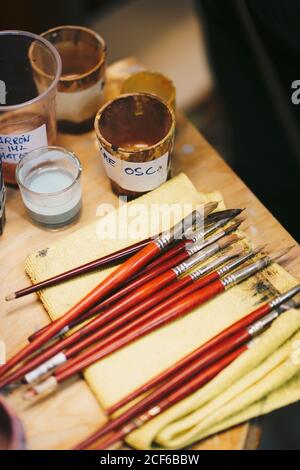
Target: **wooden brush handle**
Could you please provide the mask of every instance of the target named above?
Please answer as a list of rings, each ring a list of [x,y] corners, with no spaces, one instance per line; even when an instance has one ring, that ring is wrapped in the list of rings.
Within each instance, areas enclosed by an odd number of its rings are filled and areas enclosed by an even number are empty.
[[[127,258],[143,248],[151,241],[151,237],[147,239],[136,243],[128,247],[119,250],[115,252],[97,259],[75,268],[35,284],[31,286],[20,290],[15,293],[17,299],[24,296],[38,291],[76,277],[92,271],[104,266],[107,267],[117,262],[121,263],[123,261]],[[31,341],[34,339],[34,335],[32,335],[32,339],[29,340]]]
[[[106,449],[123,438],[131,432],[148,422],[156,416],[195,392],[211,380],[229,365],[247,349],[246,345],[241,347],[224,357],[214,364],[210,366],[166,397],[155,405],[157,408],[156,414],[152,413],[152,407],[135,418],[133,421],[129,422],[122,428],[117,430],[113,433],[102,439],[100,444],[94,447],[97,450]],[[87,440],[75,447],[76,450],[87,448],[86,444]],[[91,442],[95,442],[96,438]]]
[[[201,346],[201,355],[207,351],[211,348],[215,346],[228,338],[242,329],[245,328],[264,316],[269,313],[271,309],[269,304],[264,304],[251,313],[247,315],[240,320],[235,323],[227,328],[207,342]]]
[[[74,306],[70,308],[66,314],[49,325],[48,329],[34,341],[23,348],[4,365],[0,369],[0,377],[27,356],[35,351],[59,331],[67,324],[77,317],[82,314],[93,305],[119,286],[129,277],[136,273],[140,269],[144,266],[160,252],[159,248],[154,242],[150,242],[147,246],[127,260],[105,279],[95,288]]]
[[[170,296],[169,294],[167,300],[163,301],[163,293],[168,290],[168,287],[157,293],[156,298],[160,297],[161,302],[156,301],[155,296],[146,298],[145,303],[141,303],[132,308],[119,318],[100,330],[100,323],[107,322],[106,316],[111,317],[111,310],[101,316],[97,321],[97,332],[93,335],[71,348],[66,352],[66,356],[69,358],[83,350],[82,345],[86,346],[106,336],[97,347],[98,351],[103,349],[112,343],[129,334],[134,330],[135,331],[149,323],[153,318],[158,319],[161,311],[163,315],[168,308],[173,306],[177,302],[213,281],[213,279],[219,279],[218,273],[213,273],[190,285],[192,282],[191,276],[187,276],[183,278],[175,284],[181,287],[186,283],[188,287],[182,288]],[[134,320],[142,311],[146,311],[145,306],[151,302],[151,299],[155,300],[155,305],[142,316]],[[74,362],[80,361],[82,357],[88,357],[91,352],[87,351],[74,360]],[[61,370],[69,368],[69,362],[61,366]],[[128,324],[119,329],[123,322]]]
[[[132,292],[141,286],[155,278],[188,258],[188,255],[186,251],[183,251],[176,256],[164,263],[158,266],[149,272],[144,274],[120,289],[115,293],[109,296],[109,298],[103,301],[99,304],[90,309],[90,314],[93,315],[97,313],[101,310],[110,306],[118,301],[126,295]]]
[[[122,317],[115,322],[111,321],[116,317],[120,315],[131,307],[147,298],[152,298],[152,294],[177,278],[173,270],[170,270],[146,284],[124,298],[117,304],[113,306],[102,315],[92,320],[69,336],[50,346],[20,368],[0,381],[0,388],[22,377],[27,373],[65,349],[69,347],[65,354],[67,358],[71,357],[90,345],[107,335],[119,326],[133,318],[145,309],[142,303],[138,306],[138,311],[131,314]],[[109,325],[105,326],[109,321]],[[91,334],[94,330],[95,334]]]
[[[180,240],[176,245],[172,247],[160,256],[153,262],[147,265],[142,271],[138,273],[129,280],[128,283],[129,284],[138,278],[149,272],[153,269],[169,260],[184,251],[186,245],[186,241]],[[70,328],[85,320],[90,317],[95,313],[99,313],[103,308],[111,304],[116,301],[130,291],[130,289],[126,289],[120,294],[117,295],[111,294],[107,300],[102,302],[81,316],[70,325]],[[37,338],[41,334],[48,329],[49,325],[47,325],[28,337],[28,339],[30,342]],[[144,276],[145,282],[147,282],[151,277]],[[143,284],[139,282],[133,287],[135,288],[139,285]],[[184,258],[179,258],[180,263]],[[175,266],[173,263],[169,268]],[[164,269],[167,270],[168,266]],[[155,274],[154,277],[157,275],[159,274]]]
[[[173,374],[178,370],[200,355],[202,355],[208,352],[214,347],[226,340],[253,323],[267,314],[270,310],[269,304],[265,304],[253,312],[229,327],[201,346],[184,358],[153,379],[137,389],[114,405],[107,409],[107,413],[111,414],[138,396],[156,386]]]
[[[191,310],[197,306],[214,297],[218,294],[224,291],[224,287],[220,280],[215,282],[196,292],[187,298],[185,298],[178,302],[157,319],[154,319],[136,331],[132,331],[129,335],[114,342],[102,350],[94,353],[90,351],[81,357],[68,361],[68,369],[65,365],[58,368],[55,374],[57,381],[60,382],[90,365],[99,360],[118,350],[126,345],[165,324],[178,318]]]
[[[140,414],[142,412],[157,403],[170,393],[179,388],[192,377],[193,377],[201,371],[219,360],[224,356],[248,341],[251,335],[245,330],[238,333],[233,337],[209,351],[205,356],[201,356],[188,364],[183,369],[173,372],[175,373],[164,382],[157,388],[145,397],[133,405],[123,413],[107,423],[98,431],[93,436],[93,440],[97,439],[123,425]],[[85,441],[85,446],[91,445],[92,441]]]
[[[172,246],[165,251],[161,254],[153,261],[146,266],[141,272],[141,274],[148,272],[154,268],[169,260],[181,252],[185,250],[187,244],[187,240],[179,240],[181,241],[176,241],[174,246]]]
[[[96,330],[94,333],[83,339],[77,344],[69,348],[66,352],[66,357],[71,357],[78,353],[113,331],[123,324],[128,322],[133,319],[139,314],[145,310],[143,303],[144,299],[147,299],[168,284],[176,279],[176,276],[173,270],[169,270],[141,287],[132,294],[125,297],[119,303],[114,305],[93,321],[94,324],[92,330]],[[113,322],[115,318],[127,311],[129,311]],[[117,336],[122,336],[122,331],[118,330]],[[137,305],[136,310],[133,308]],[[131,322],[129,326],[130,329]]]
[[[116,411],[121,408],[126,404],[147,391],[153,388],[174,374],[175,372],[198,356],[194,350],[192,353],[176,363],[165,371],[160,374],[137,389],[132,392],[121,400],[106,410],[107,414],[112,414]],[[193,285],[196,290],[218,279],[219,277],[216,271],[206,276]],[[176,297],[172,295],[172,299],[180,300],[180,299],[185,297],[187,294],[183,290],[176,294],[175,293]],[[166,306],[170,305],[169,300],[167,303],[163,303],[157,306],[153,311],[159,313],[159,307]],[[187,276],[176,282],[180,282],[186,279],[191,279]],[[172,288],[173,284],[167,287],[163,292],[167,290]],[[133,323],[130,327],[134,327],[138,323]],[[149,315],[147,314],[143,316],[144,320]]]

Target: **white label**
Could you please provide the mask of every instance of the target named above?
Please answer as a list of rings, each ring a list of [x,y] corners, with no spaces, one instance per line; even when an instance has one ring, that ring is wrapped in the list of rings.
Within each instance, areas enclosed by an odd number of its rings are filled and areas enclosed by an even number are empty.
[[[104,82],[105,81],[101,80],[89,88],[83,90],[72,92],[58,92],[56,98],[56,114],[58,120],[65,120],[73,122],[81,122],[92,118],[100,108],[102,102]]]
[[[0,134],[0,159],[7,163],[17,164],[23,157],[27,153],[30,151],[40,147],[47,146],[48,144],[46,129],[46,125],[45,124],[29,132],[25,132],[21,134],[4,135]]]
[[[156,159],[146,162],[130,162],[117,158],[104,149],[100,145],[100,149],[103,159],[104,167],[109,178],[116,182],[120,187],[127,190],[140,192],[151,191],[159,186],[167,180],[168,172],[168,160],[169,154],[168,152]]]

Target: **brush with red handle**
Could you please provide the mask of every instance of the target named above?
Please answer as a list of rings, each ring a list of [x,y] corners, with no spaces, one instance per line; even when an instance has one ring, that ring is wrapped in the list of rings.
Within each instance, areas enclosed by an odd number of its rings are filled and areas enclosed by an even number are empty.
[[[129,246],[80,266],[74,268],[68,271],[44,280],[31,286],[21,289],[6,296],[6,301],[11,301],[52,286],[57,285],[67,280],[72,279],[87,273],[92,272],[100,268],[107,268],[123,261],[143,248],[152,240],[158,237],[159,235],[155,237],[150,237],[144,240],[135,243]],[[212,214],[208,214],[206,223],[213,223],[227,218],[230,220],[238,216],[244,209],[226,209],[228,210],[219,211]]]
[[[141,250],[128,259],[109,275],[97,286],[75,305],[68,310],[64,315],[49,325],[48,329],[31,343],[27,345],[9,360],[5,365],[1,366],[0,371],[1,375],[8,371],[21,361],[34,352],[50,339],[66,325],[82,314],[125,282],[125,281],[136,273],[152,260],[166,247],[173,241],[180,238],[185,231],[196,223],[200,224],[206,215],[211,212],[217,207],[217,203],[209,203],[204,205],[201,209],[194,211],[173,227],[173,229],[163,233],[160,237],[150,242]]]
[[[260,334],[275,321],[281,313],[286,311],[288,306],[281,310],[272,310],[269,314],[247,327],[240,330],[222,342],[209,349],[205,354],[201,353],[201,347],[181,361],[180,367],[178,364],[173,369],[172,373],[165,374],[165,379],[156,384],[160,386],[112,420],[108,422],[92,435],[77,446],[77,449],[84,449],[88,447],[108,433],[114,431],[136,417],[146,409],[154,405],[162,399],[172,393],[174,390],[179,388],[191,378],[212,364],[215,363],[232,351],[245,345],[245,351],[248,347],[249,341]],[[295,307],[291,302],[288,308]]]
[[[122,399],[118,402],[106,409],[107,414],[111,415],[120,409],[124,406],[148,391],[158,386],[163,382],[169,379],[192,361],[209,353],[215,348],[222,344],[230,338],[232,338],[240,332],[247,330],[249,334],[255,334],[255,329],[250,326],[257,321],[260,322],[260,318],[275,319],[282,313],[291,308],[298,308],[300,304],[293,301],[285,302],[296,295],[300,292],[300,286],[297,286],[257,309],[229,327],[222,332],[170,367],[157,376],[135,390]],[[271,307],[276,303],[276,307]]]
[[[160,290],[161,294],[165,291],[160,289],[177,279],[180,275],[200,262],[215,254],[238,239],[237,235],[233,234],[223,238],[201,250],[202,245],[193,244],[189,251],[189,258],[185,256],[180,264],[162,274],[125,297],[108,309],[101,315],[95,318],[69,336],[44,350],[15,371],[3,378],[0,382],[0,389],[26,375],[24,380],[29,383],[36,380],[41,376],[63,363],[85,348],[111,333],[116,329],[132,320],[149,308],[149,300],[155,301],[153,295]],[[157,303],[163,295],[158,295]],[[241,248],[236,249],[237,253],[241,252]],[[119,319],[112,321],[119,316]]]
[[[128,434],[137,429],[174,405],[189,396],[210,381],[229,365],[245,351],[247,350],[247,346],[243,345],[222,358],[205,369],[187,382],[183,384],[167,396],[164,397],[159,401],[145,410],[123,426],[102,439],[93,449],[98,450],[106,449],[125,438]],[[73,449],[76,450],[86,449],[85,443],[81,443]]]
[[[210,237],[206,240],[203,239],[227,223],[230,219],[226,218],[216,222],[193,234],[187,234],[188,240],[190,241],[181,240],[173,247],[169,249],[148,265],[141,271],[137,273],[134,277],[129,279],[128,283],[116,292],[112,294],[106,299],[92,308],[75,320],[70,325],[66,325],[57,335],[59,337],[66,334],[73,327],[92,316],[98,313],[103,309],[123,297],[131,291],[142,285],[164,271],[174,266],[179,262],[183,260],[184,256],[181,259],[181,254],[187,250],[191,245],[193,243],[201,244],[201,247],[204,248],[215,241],[219,240],[221,237],[234,230],[234,226],[225,233],[218,233],[215,238]],[[49,325],[46,325],[45,327],[39,330],[29,337],[28,340],[31,341],[36,338],[47,329]],[[244,220],[241,220],[236,227],[236,229],[240,223]],[[154,271],[154,268],[158,268],[158,271]]]
[[[153,318],[149,321],[135,328],[133,322],[130,326],[130,331],[127,335],[113,340],[113,335],[108,338],[108,345],[105,341],[95,345],[90,349],[64,364],[58,367],[52,375],[43,382],[34,386],[25,395],[26,399],[44,392],[53,390],[62,382],[71,376],[81,371],[101,359],[120,349],[126,345],[155,330],[159,327],[179,318],[188,312],[236,284],[241,282],[266,267],[272,262],[282,257],[286,250],[278,256],[266,256],[225,277],[220,280],[215,281],[198,291],[186,296],[159,314],[157,318]],[[183,289],[189,291],[193,285]]]

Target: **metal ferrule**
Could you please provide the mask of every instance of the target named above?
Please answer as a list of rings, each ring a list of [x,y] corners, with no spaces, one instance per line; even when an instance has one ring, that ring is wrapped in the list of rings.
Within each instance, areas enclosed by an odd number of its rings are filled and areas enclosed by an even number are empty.
[[[203,242],[198,242],[200,243],[191,243],[186,245],[185,248],[188,255],[191,256],[207,247],[206,246]],[[207,244],[209,245],[212,243]]]
[[[202,224],[204,219],[204,212],[203,208],[198,210],[195,210],[179,222],[170,230],[164,232],[153,242],[159,247],[157,248],[162,249],[168,245],[173,240],[185,238],[185,233],[189,228],[193,226],[200,227],[200,224]]]
[[[280,314],[292,309],[298,309],[300,305],[298,301],[297,303],[296,301],[292,299],[287,302],[282,304],[279,306],[275,307],[277,312],[280,313]]]
[[[194,271],[191,275],[192,280],[194,281],[198,279],[202,276],[212,271],[218,266],[226,262],[227,262],[230,257],[228,254],[226,255],[220,256],[204,266]]]
[[[212,243],[217,241],[224,236],[225,236],[225,232],[223,231],[221,231],[217,233],[212,235],[204,241],[203,241],[203,245],[206,246],[207,246]],[[195,234],[193,238],[192,239],[193,242],[195,243],[201,240],[203,240],[203,236],[199,236],[203,234]]]
[[[67,325],[61,329],[54,337],[54,339],[60,339],[64,337],[64,335],[70,331],[70,326]]]
[[[285,293],[280,295],[270,302],[270,307],[272,308],[276,308],[276,307],[290,299],[300,292],[300,284],[285,292]]]
[[[271,262],[271,260],[269,257],[265,257],[229,275],[222,279],[222,283],[225,288],[230,287],[241,282],[261,270],[268,266]]]
[[[42,364],[31,371],[24,376],[25,381],[29,384],[35,382],[43,376],[58,366],[66,362],[67,359],[64,353],[61,352],[51,358],[47,361]]]
[[[154,240],[154,242],[160,250],[161,250],[166,247],[169,243],[170,242],[170,238],[166,235],[164,234]]]
[[[227,224],[227,223],[232,219],[228,218],[216,222],[202,229],[197,232],[191,228],[186,231],[185,233],[185,237],[195,243],[199,241],[200,240],[204,240],[204,238],[208,236],[219,228],[220,228]]]
[[[279,317],[279,313],[277,311],[273,311],[268,314],[251,325],[247,328],[248,333],[253,337],[257,336],[259,334],[267,328],[273,321]]]
[[[218,273],[220,277],[227,273],[231,271],[242,264],[249,259],[254,256],[254,253],[251,251],[241,256],[230,262],[218,270]]]
[[[133,422],[137,428],[141,427],[145,422],[149,421],[149,417],[154,417],[161,413],[161,407],[160,407],[157,405],[155,405],[148,411],[142,414],[138,417],[133,420]]]
[[[200,247],[197,253],[192,256],[177,266],[173,268],[172,268],[178,278],[181,274],[182,274],[187,271],[200,262],[214,255],[219,249],[219,245],[215,243],[203,249]]]

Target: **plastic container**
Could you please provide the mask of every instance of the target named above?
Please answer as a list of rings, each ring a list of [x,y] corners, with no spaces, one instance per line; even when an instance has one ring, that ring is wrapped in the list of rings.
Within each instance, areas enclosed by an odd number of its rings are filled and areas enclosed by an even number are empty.
[[[26,153],[36,148],[47,145],[53,145],[56,140],[56,124],[55,101],[57,85],[61,72],[61,60],[57,51],[47,40],[29,32],[15,31],[1,31],[0,36],[0,53],[2,94],[0,102],[0,155],[2,159],[4,179],[6,183],[16,184],[15,171],[17,164]]]

